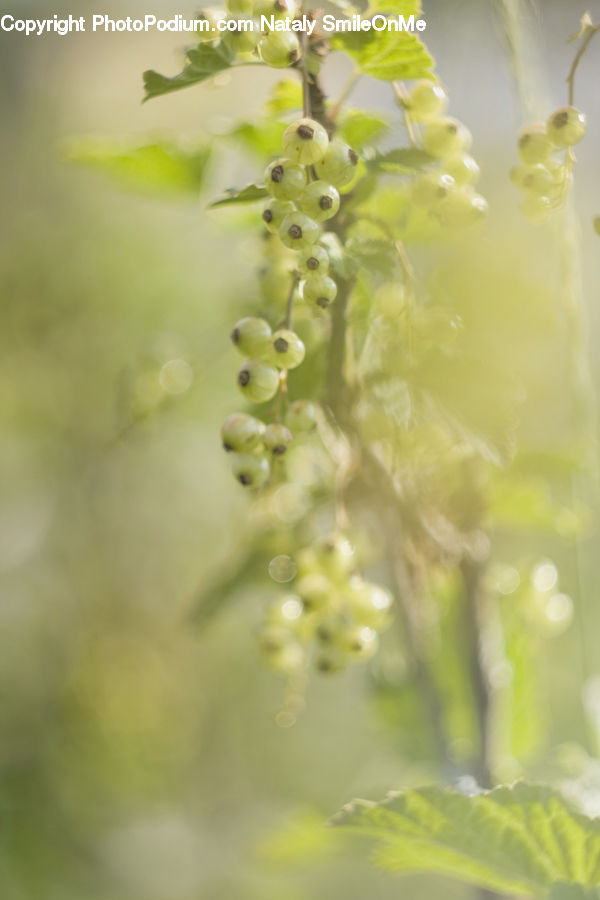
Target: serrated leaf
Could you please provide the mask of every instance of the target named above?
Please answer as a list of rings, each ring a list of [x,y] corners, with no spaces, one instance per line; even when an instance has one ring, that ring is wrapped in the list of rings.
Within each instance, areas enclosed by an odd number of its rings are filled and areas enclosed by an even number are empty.
[[[380,116],[356,110],[348,110],[339,126],[339,134],[350,146],[359,151],[369,144],[375,143],[386,134],[389,129],[388,121]]]
[[[428,77],[435,63],[424,45],[415,34],[410,32],[384,31],[377,32],[372,30],[357,32],[344,32],[337,35],[332,42],[334,49],[340,50],[346,53],[355,61],[361,73],[379,80],[390,81]]]
[[[179,90],[201,82],[227,69],[232,65],[235,55],[223,42],[216,45],[204,43],[195,48],[188,50],[186,57],[186,63],[181,73],[172,77],[162,75],[153,70],[149,70],[143,73],[145,93],[144,102],[152,98]]]
[[[147,144],[117,142],[111,139],[90,139],[71,140],[65,149],[66,158],[70,161],[83,164],[115,178],[127,185],[146,191],[172,191],[190,193],[197,193],[203,184],[211,153],[210,147],[204,146],[193,149],[182,148],[175,143],[164,141]]]
[[[403,171],[409,173],[419,171],[434,161],[425,151],[415,147],[404,147],[377,154],[367,161],[367,165],[369,169],[374,170],[386,169],[390,170]]]
[[[360,269],[364,269],[371,273],[391,278],[395,270],[398,260],[397,251],[393,243],[384,239],[356,238],[349,238],[346,247],[346,257],[350,261],[354,275]]]
[[[232,188],[226,190],[224,197],[218,199],[210,204],[208,208],[217,208],[225,206],[255,202],[266,198],[270,195],[263,186],[251,184],[240,190]]]
[[[302,93],[302,88],[300,83],[290,78],[286,78],[276,84],[269,99],[265,105],[265,112],[268,117],[277,117],[283,113],[302,109],[303,102]]]
[[[487,792],[469,796],[438,787],[431,787],[390,794],[381,804],[355,800],[333,819],[332,824],[348,828],[377,840],[376,862],[383,867],[398,872],[436,872],[493,890],[519,895],[534,896],[548,892],[557,882],[587,888],[600,884],[600,820],[588,818],[572,810],[560,794],[547,786],[519,783],[511,787],[503,786]]]

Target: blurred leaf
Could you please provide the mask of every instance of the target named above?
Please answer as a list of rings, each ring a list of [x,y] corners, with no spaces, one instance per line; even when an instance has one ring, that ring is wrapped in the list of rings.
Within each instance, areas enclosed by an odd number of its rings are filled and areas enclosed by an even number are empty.
[[[327,858],[340,845],[340,835],[325,827],[326,819],[315,810],[303,810],[294,813],[287,821],[264,840],[260,848],[261,854],[268,862],[284,866],[297,865],[304,865]]]
[[[434,160],[424,151],[415,147],[409,147],[394,149],[385,153],[377,154],[371,159],[367,161],[367,166],[371,169],[376,170],[380,169],[399,170],[409,173],[421,170]]]
[[[254,202],[267,198],[268,194],[265,187],[251,184],[240,190],[233,188],[228,189],[224,192],[226,196],[215,201],[210,204],[208,208],[216,208],[224,206]]]
[[[552,889],[549,896],[549,900],[598,900],[599,895],[596,890],[590,890],[588,891],[581,887],[576,885],[562,884],[555,884]]]
[[[499,473],[493,483],[490,507],[495,520],[499,525],[515,532],[532,531],[573,537],[582,532],[584,527],[586,518],[584,510],[568,508],[556,502],[552,496],[548,483],[539,478],[522,479],[510,472],[503,474]]]
[[[589,887],[600,883],[600,821],[591,819],[571,810],[561,795],[547,786],[519,783],[512,787],[503,787],[471,796],[436,787],[392,793],[381,804],[358,800],[345,807],[333,820],[332,824],[347,827],[377,840],[376,862],[384,868],[399,872],[429,871],[442,874],[498,891],[534,897],[559,882]]]
[[[389,128],[388,120],[380,116],[356,110],[349,110],[345,114],[339,128],[339,134],[353,149],[360,150],[367,145],[374,143],[385,135]]]
[[[373,0],[370,4],[370,10],[378,12],[383,12],[395,15],[401,15],[405,17],[412,15],[418,16],[421,12],[421,5],[420,0]]]
[[[212,149],[206,145],[192,150],[185,149],[172,142],[163,141],[142,145],[97,138],[71,140],[66,148],[66,157],[69,161],[80,163],[114,177],[123,183],[142,190],[188,192],[197,193],[203,185]]]
[[[353,275],[360,269],[364,268],[371,273],[391,278],[396,268],[398,260],[397,250],[392,242],[382,239],[349,238],[346,247],[346,259],[350,270]]]
[[[362,73],[379,80],[388,81],[427,77],[435,63],[423,44],[416,35],[410,32],[383,31],[377,32],[371,30],[359,32],[344,32],[336,35],[332,42],[334,49],[340,50],[348,54],[355,62]]]
[[[184,67],[181,73],[172,77],[166,77],[153,70],[148,70],[143,73],[144,86],[145,92],[144,102],[152,98],[176,91],[201,82],[230,67],[236,55],[222,42],[215,46],[209,43],[202,43],[196,48],[188,50]]]
[[[263,161],[265,157],[280,156],[282,152],[282,137],[286,127],[285,123],[274,120],[260,120],[257,124],[246,122],[239,124],[230,132],[228,136],[239,141],[249,150],[253,152]]]
[[[189,615],[190,621],[202,628],[218,613],[222,612],[229,601],[233,599],[236,590],[241,586],[246,586],[259,576],[264,573],[264,560],[253,543],[245,554],[236,561],[232,561],[226,573],[212,582],[209,587],[204,589],[198,593],[192,602],[192,606]]]
[[[277,117],[282,113],[294,110],[301,110],[303,105],[302,90],[300,82],[290,78],[286,78],[276,84],[269,99],[265,105],[265,112],[268,117]]]

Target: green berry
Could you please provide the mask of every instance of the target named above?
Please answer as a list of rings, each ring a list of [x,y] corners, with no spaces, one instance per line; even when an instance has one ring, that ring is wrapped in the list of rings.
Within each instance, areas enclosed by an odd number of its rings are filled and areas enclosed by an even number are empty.
[[[524,216],[530,221],[537,224],[543,223],[551,213],[553,208],[552,201],[546,196],[534,194],[528,194],[521,203],[520,208]]]
[[[480,169],[478,164],[474,158],[468,154],[459,154],[444,161],[444,172],[451,176],[457,185],[474,184],[478,181],[480,174]]]
[[[273,161],[267,168],[265,172],[265,185],[270,194],[278,199],[291,201],[298,197],[306,186],[306,172],[303,167],[284,158]]]
[[[460,187],[451,191],[433,211],[435,216],[442,225],[449,228],[472,225],[485,218],[488,210],[488,204],[484,197],[475,193],[470,187]]]
[[[515,174],[515,182],[520,189],[536,194],[543,195],[548,195],[554,191],[559,183],[555,175],[545,166],[541,164],[535,164],[537,165],[517,167],[520,171]]]
[[[415,83],[403,104],[415,122],[426,122],[438,117],[443,113],[448,103],[448,97],[446,91],[439,82],[424,79]]]
[[[547,133],[546,127],[541,123],[532,123],[521,130],[518,140],[518,151],[521,161],[526,164],[531,165],[545,162],[553,151],[553,147]]]
[[[279,372],[275,368],[260,360],[254,359],[248,359],[238,369],[237,382],[240,390],[251,402],[260,403],[270,400],[277,392],[280,383]]]
[[[325,309],[334,301],[337,294],[337,286],[334,280],[326,275],[309,275],[301,284],[301,291],[303,299],[308,303],[315,305],[321,309]]]
[[[307,432],[313,430],[317,426],[318,413],[318,409],[316,405],[310,401],[301,399],[293,402],[289,407],[286,416],[286,423],[293,433],[300,432]]]
[[[334,536],[320,542],[315,549],[317,555],[317,559],[323,572],[329,577],[334,580],[346,577],[350,574],[355,564],[354,553],[354,549],[348,540],[342,536]]]
[[[207,30],[197,31],[195,38],[199,42],[207,42],[215,40],[219,34],[217,27],[217,21],[222,17],[222,13],[214,9],[204,9],[197,16],[198,20],[202,20],[208,22],[210,27]]]
[[[283,145],[284,151],[289,158],[303,165],[312,165],[322,160],[327,150],[329,143],[329,139],[326,131],[321,124],[310,118],[301,118],[288,127],[283,136]]]
[[[271,340],[271,360],[279,369],[290,369],[295,368],[302,363],[305,355],[305,348],[303,343],[296,333],[290,330],[282,329],[274,333]]]
[[[301,252],[298,264],[300,269],[303,273],[316,275],[314,274],[325,275],[329,268],[329,255],[325,249],[319,245],[314,245]]]
[[[266,427],[263,436],[264,447],[275,456],[283,456],[287,451],[288,446],[292,443],[293,438],[292,434],[287,427],[281,424],[275,423]]]
[[[414,184],[412,195],[414,201],[417,205],[427,209],[436,205],[445,198],[454,186],[455,182],[451,175],[437,172],[430,172],[419,177]]]
[[[286,216],[293,214],[296,210],[295,205],[289,201],[274,199],[269,202],[265,207],[262,214],[262,219],[269,231],[275,234],[279,234],[281,225]]]
[[[268,65],[275,68],[284,68],[290,66],[300,58],[300,43],[296,34],[289,31],[269,31],[260,41],[258,47],[262,60]]]
[[[367,626],[358,625],[348,629],[343,636],[342,649],[348,653],[351,657],[361,659],[367,659],[372,657],[377,651],[379,643],[376,630]]]
[[[333,595],[334,591],[333,585],[326,576],[317,572],[313,572],[305,575],[299,579],[295,585],[296,592],[301,599],[307,611],[319,611],[325,608]]]
[[[339,188],[349,184],[354,177],[359,158],[355,151],[350,146],[335,138],[330,143],[323,158],[314,165],[320,179]]]
[[[550,140],[556,147],[565,148],[572,146],[580,141],[584,136],[586,129],[586,117],[584,113],[571,105],[560,109],[553,113],[548,120],[547,125],[547,133]]]
[[[385,588],[355,576],[350,581],[346,595],[349,606],[356,621],[362,626],[366,626],[380,631],[389,625],[393,602],[391,595]]]
[[[319,652],[315,659],[314,664],[317,671],[325,675],[334,674],[343,670],[347,664],[347,658],[341,650],[334,648],[330,648]]]
[[[275,626],[266,626],[259,635],[259,643],[265,661],[271,668],[288,673],[296,671],[304,665],[306,660],[306,654],[302,647],[296,641],[294,636],[289,630]]]
[[[336,188],[326,182],[319,180],[311,183],[306,187],[298,197],[297,204],[302,211],[317,221],[325,221],[335,216],[339,210],[340,202],[339,194]]]
[[[237,413],[229,416],[224,423],[221,430],[221,436],[224,449],[228,451],[247,452],[257,447],[261,442],[265,427],[261,421],[252,416],[242,413]]]
[[[272,335],[271,327],[265,319],[254,317],[246,317],[237,322],[231,334],[231,340],[236,347],[243,356],[258,357],[262,356],[268,352]]]
[[[422,148],[433,157],[444,159],[455,155],[470,148],[472,140],[469,130],[460,122],[453,118],[445,117],[425,124],[422,136]]]
[[[289,593],[279,596],[270,606],[266,615],[266,620],[269,625],[282,626],[295,629],[304,613],[304,607],[301,598],[296,594]]]
[[[233,459],[232,464],[232,470],[235,477],[244,487],[260,487],[268,480],[270,473],[270,466],[268,460],[264,457],[258,456],[254,454],[236,454]]]
[[[293,250],[302,250],[313,244],[317,241],[320,234],[320,228],[317,222],[300,212],[294,212],[285,216],[279,228],[279,234],[284,245]]]
[[[227,29],[223,33],[223,41],[229,49],[236,53],[249,53],[255,50],[260,39],[261,31],[258,22],[248,19],[248,23],[252,22],[253,27],[240,25],[239,24],[232,30]],[[237,15],[229,18],[239,21]]]
[[[257,0],[254,6],[254,14],[259,17],[263,15],[268,17],[275,16],[275,20],[289,17],[293,19],[297,15],[298,9],[297,3],[292,0]]]

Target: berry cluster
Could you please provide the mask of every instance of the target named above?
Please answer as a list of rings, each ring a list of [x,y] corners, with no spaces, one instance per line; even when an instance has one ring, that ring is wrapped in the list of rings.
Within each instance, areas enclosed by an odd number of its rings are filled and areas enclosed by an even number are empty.
[[[289,674],[305,667],[310,661],[321,674],[341,671],[349,663],[370,658],[377,650],[379,633],[389,626],[391,620],[392,598],[386,589],[365,580],[354,571],[353,549],[347,538],[335,536],[303,550],[297,556],[297,576],[293,592],[278,596],[268,607],[260,636],[260,646],[266,661],[274,668]]]
[[[310,118],[303,118],[288,126],[283,137],[283,150],[286,156],[272,161],[265,173],[265,185],[272,198],[263,210],[262,218],[269,231],[278,235],[285,247],[298,252],[298,267],[302,276],[300,292],[305,302],[318,309],[326,309],[336,297],[338,287],[329,274],[329,255],[326,247],[319,243],[322,223],[335,217],[340,207],[339,189],[351,183],[359,157],[348,145],[338,140],[331,141],[322,125]]]
[[[437,161],[434,169],[420,176],[415,182],[412,197],[416,205],[424,209],[441,224],[447,227],[460,227],[476,223],[486,214],[488,206],[486,199],[473,189],[480,175],[479,165],[469,153],[472,142],[471,134],[464,124],[456,119],[444,115],[448,102],[448,96],[443,86],[437,81],[421,80],[415,83],[409,93],[401,96],[400,101],[416,140],[418,134],[422,149]]]
[[[521,162],[511,170],[510,176],[515,186],[525,194],[520,209],[529,220],[542,223],[553,210],[564,206],[571,182],[574,158],[572,147],[584,137],[586,126],[585,114],[573,106],[567,106],[554,112],[545,123],[531,123],[521,131],[518,141],[518,152]]]

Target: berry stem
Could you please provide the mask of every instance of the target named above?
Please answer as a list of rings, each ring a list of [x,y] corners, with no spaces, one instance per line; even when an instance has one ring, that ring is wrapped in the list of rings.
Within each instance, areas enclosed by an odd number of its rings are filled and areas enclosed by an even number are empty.
[[[299,279],[299,276],[297,272],[293,272],[290,288],[286,303],[286,310],[284,322],[284,326],[287,330],[292,328],[293,314],[293,310],[296,291]]]
[[[408,95],[405,87],[402,82],[393,82],[393,90],[402,107],[405,125],[410,141],[413,146],[418,146],[417,136],[415,128],[405,103]]]
[[[335,122],[342,109],[345,102],[350,94],[356,83],[360,77],[360,72],[355,69],[349,77],[337,101],[336,101],[329,114],[329,118],[330,122]]]
[[[596,33],[600,30],[600,25],[596,25],[588,28],[583,38],[566,80],[568,85],[568,105],[574,106],[575,88],[575,77],[580,63]]]

